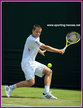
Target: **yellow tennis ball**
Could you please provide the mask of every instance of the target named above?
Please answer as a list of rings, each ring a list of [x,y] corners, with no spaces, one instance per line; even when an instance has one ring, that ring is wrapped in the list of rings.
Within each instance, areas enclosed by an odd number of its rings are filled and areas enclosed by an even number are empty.
[[[52,64],[50,63],[49,62],[47,66],[50,68],[52,67]]]

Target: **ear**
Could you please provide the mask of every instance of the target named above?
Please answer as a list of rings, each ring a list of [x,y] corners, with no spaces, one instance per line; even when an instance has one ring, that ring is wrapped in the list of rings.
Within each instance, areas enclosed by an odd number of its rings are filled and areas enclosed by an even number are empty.
[[[33,28],[32,30],[32,34],[34,32]]]

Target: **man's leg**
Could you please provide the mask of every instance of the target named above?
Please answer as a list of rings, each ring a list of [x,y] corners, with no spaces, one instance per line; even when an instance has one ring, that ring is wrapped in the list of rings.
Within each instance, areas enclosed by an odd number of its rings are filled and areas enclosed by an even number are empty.
[[[46,69],[45,67],[42,73],[43,74],[45,75],[44,81],[45,87],[44,92],[42,96],[42,98],[57,99],[57,97],[53,96],[49,91],[51,83],[52,77],[52,70],[46,67]]]
[[[44,68],[43,72],[42,72],[45,76],[44,80],[45,88],[44,93],[50,92],[49,91],[50,87],[52,78],[52,70],[48,68]]]
[[[32,79],[24,81],[22,81],[18,83],[8,86],[5,86],[5,93],[7,97],[10,97],[10,95],[13,89],[21,87],[29,87],[34,85],[35,83],[35,79],[33,77]]]
[[[22,81],[18,83],[16,83],[16,86],[17,88],[22,87],[29,87],[34,85],[35,83],[35,79],[33,77],[32,79],[24,81]]]

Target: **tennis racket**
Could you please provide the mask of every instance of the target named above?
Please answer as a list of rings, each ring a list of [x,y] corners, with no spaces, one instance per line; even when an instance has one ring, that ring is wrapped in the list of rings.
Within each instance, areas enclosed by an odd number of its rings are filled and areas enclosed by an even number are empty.
[[[65,51],[67,47],[73,44],[75,44],[79,42],[80,40],[80,34],[76,32],[71,32],[67,34],[66,37],[66,47],[65,45],[64,49]]]

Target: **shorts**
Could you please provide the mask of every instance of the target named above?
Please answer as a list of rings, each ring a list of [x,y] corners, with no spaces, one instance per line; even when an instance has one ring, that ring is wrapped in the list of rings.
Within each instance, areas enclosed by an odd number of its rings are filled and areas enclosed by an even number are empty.
[[[43,74],[42,73],[45,67],[47,67],[47,66],[36,61],[30,61],[28,62],[27,62],[23,64],[21,64],[22,69],[25,75],[26,80],[31,80],[29,79],[35,78],[35,75],[41,77],[43,77],[45,75]]]

